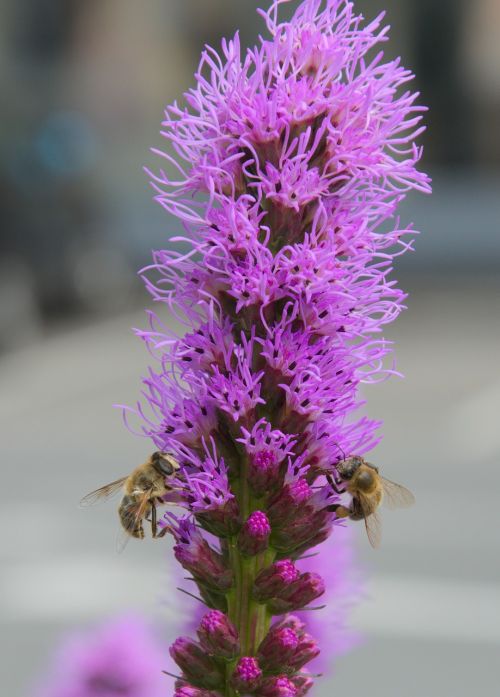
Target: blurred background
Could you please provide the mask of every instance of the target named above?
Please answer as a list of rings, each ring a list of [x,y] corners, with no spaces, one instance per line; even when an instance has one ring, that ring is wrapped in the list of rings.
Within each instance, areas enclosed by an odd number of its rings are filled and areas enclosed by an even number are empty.
[[[252,0],[0,0],[0,81],[2,93],[0,145],[0,448],[3,466],[0,514],[2,528],[0,598],[3,646],[0,656],[3,690],[11,697],[29,697],[61,634],[131,608],[158,619],[165,648],[176,633],[175,622],[183,618],[168,576],[168,558],[153,542],[131,545],[121,557],[115,554],[116,515],[114,505],[80,512],[76,503],[85,492],[127,473],[144,455],[145,443],[126,432],[112,403],[134,403],[148,356],[128,328],[146,323],[140,309],[150,303],[135,272],[179,227],[154,203],[141,167],[149,162],[148,147],[162,144],[158,133],[163,107],[191,85],[200,50],[241,28],[243,43],[252,43],[262,27]],[[366,596],[352,619],[367,639],[359,649],[338,661],[334,678],[314,694],[368,694],[372,697],[470,697],[471,693],[493,694],[497,688],[500,641],[499,471],[500,335],[500,0],[358,0],[356,6],[370,19],[385,7],[393,30],[387,50],[417,72],[421,102],[430,106],[424,166],[434,178],[434,196],[411,195],[401,214],[423,232],[414,253],[398,261],[397,275],[410,294],[409,309],[386,334],[397,343],[398,368],[408,377],[366,390],[370,414],[385,421],[385,439],[371,457],[387,475],[414,489],[419,504],[411,511],[386,515],[383,549],[374,554],[359,530],[359,555],[367,577]]]

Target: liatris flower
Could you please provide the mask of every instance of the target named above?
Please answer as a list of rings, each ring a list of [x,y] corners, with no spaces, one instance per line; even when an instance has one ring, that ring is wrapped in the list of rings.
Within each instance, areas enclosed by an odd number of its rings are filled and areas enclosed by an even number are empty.
[[[39,697],[163,697],[165,693],[165,680],[161,672],[164,665],[164,657],[158,642],[151,631],[143,620],[130,616],[109,622],[98,630],[71,636],[66,641],[56,657],[53,670],[45,685],[35,694]]]
[[[172,453],[179,461],[176,498],[188,511],[183,518],[170,513],[162,521],[175,538],[175,556],[190,575],[210,613],[200,622],[198,642],[181,637],[170,650],[181,670],[176,695],[305,695],[314,683],[305,666],[336,641],[334,636],[320,646],[301,620],[286,614],[309,607],[328,591],[313,558],[304,566],[300,559],[331,536],[334,547],[340,521],[334,515],[341,498],[330,485],[339,463],[349,454],[363,455],[378,442],[378,423],[358,414],[360,384],[377,382],[395,371],[387,363],[392,346],[379,335],[384,325],[398,317],[405,296],[390,278],[393,257],[411,248],[411,230],[393,222],[397,206],[411,188],[429,192],[429,179],[416,169],[422,151],[415,143],[423,110],[404,86],[413,77],[397,60],[384,63],[378,46],[387,39],[382,15],[366,25],[347,0],[303,0],[289,22],[279,21],[279,8],[287,0],[276,0],[263,16],[271,37],[242,55],[238,35],[222,44],[222,56],[210,47],[205,50],[185,107],[174,104],[167,109],[162,133],[170,146],[163,170],[151,175],[158,202],[182,223],[186,235],[171,240],[184,246],[177,251],[158,251],[142,276],[155,301],[165,304],[187,332],[179,337],[150,312],[150,330],[138,332],[160,363],[143,381],[150,412],[139,406],[144,432],[159,450]],[[332,554],[330,560],[340,575],[344,556]],[[328,626],[328,610],[315,616]]]

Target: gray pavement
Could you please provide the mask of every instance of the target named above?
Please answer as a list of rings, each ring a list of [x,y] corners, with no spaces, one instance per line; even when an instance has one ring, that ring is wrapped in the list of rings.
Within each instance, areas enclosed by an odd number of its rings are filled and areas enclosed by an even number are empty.
[[[338,661],[335,677],[316,692],[317,696],[336,694],[379,697],[468,697],[472,694],[497,694],[500,641],[500,569],[499,540],[500,430],[498,423],[500,399],[500,287],[487,279],[455,277],[424,280],[407,279],[412,292],[408,310],[387,333],[397,344],[398,367],[408,377],[365,389],[369,414],[385,420],[385,439],[371,457],[387,475],[413,489],[418,505],[409,511],[385,514],[383,547],[374,553],[359,529],[359,554],[367,575],[366,596],[352,618],[367,639],[359,649]],[[0,360],[0,405],[2,476],[0,519],[2,531],[0,596],[2,696],[29,697],[29,687],[44,666],[61,632],[131,608],[159,617],[166,647],[187,609],[170,589],[168,548],[152,541],[130,545],[121,557],[115,554],[116,516],[113,504],[79,511],[77,501],[87,491],[127,473],[149,446],[123,429],[120,413],[111,408],[112,403],[132,403],[139,393],[139,377],[146,368],[148,356],[141,343],[127,329],[146,322],[142,313],[61,331]]]

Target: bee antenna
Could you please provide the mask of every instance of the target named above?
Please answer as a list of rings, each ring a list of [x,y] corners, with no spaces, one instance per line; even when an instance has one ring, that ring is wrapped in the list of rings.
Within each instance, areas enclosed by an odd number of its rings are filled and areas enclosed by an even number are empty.
[[[301,609],[300,612],[312,611],[316,611],[325,609],[327,606],[325,603],[324,605],[311,607],[306,607]]]
[[[345,453],[344,451],[338,443],[335,443],[335,445],[338,449],[341,452],[343,461],[347,460],[346,459]]]

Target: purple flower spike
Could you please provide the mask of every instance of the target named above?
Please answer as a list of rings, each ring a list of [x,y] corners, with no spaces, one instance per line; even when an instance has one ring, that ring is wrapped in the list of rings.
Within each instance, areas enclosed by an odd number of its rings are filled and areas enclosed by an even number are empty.
[[[243,694],[252,693],[256,691],[260,686],[262,675],[262,671],[257,660],[252,657],[242,657],[237,664],[232,677],[232,683],[233,687]]]
[[[176,649],[188,686],[230,694],[306,695],[313,680],[302,668],[318,657],[319,646],[297,618],[286,618],[272,625],[273,617],[305,608],[325,592],[320,556],[309,552],[332,538],[327,611],[306,614],[307,624],[327,634],[320,643],[331,650],[321,655],[329,666],[343,643],[338,636],[346,614],[334,601],[356,595],[349,554],[334,552],[346,548],[343,527],[362,517],[354,486],[338,475],[340,463],[353,456],[361,457],[378,443],[380,423],[360,414],[362,385],[378,383],[393,374],[392,346],[382,332],[402,311],[406,296],[392,277],[393,258],[412,248],[415,232],[397,218],[397,207],[411,189],[430,192],[429,178],[418,169],[423,149],[417,145],[423,111],[407,84],[413,76],[396,60],[386,61],[381,46],[388,37],[382,14],[367,24],[349,0],[297,0],[288,22],[280,17],[284,0],[275,0],[262,15],[269,34],[244,53],[238,35],[222,42],[221,51],[204,48],[193,88],[186,93],[184,103],[167,106],[161,132],[166,144],[157,172],[149,172],[157,202],[178,220],[183,235],[170,239],[175,248],[154,252],[152,262],[142,273],[148,292],[185,329],[182,337],[155,313],[149,313],[149,329],[138,333],[158,361],[142,382],[145,401],[135,411],[155,448],[172,454],[180,465],[163,500],[184,507],[185,518],[169,512],[161,524],[175,537],[174,555],[196,584],[200,598],[212,610],[199,627],[200,645],[181,643]],[[227,660],[216,687],[188,679],[187,655],[211,676]]]
[[[197,633],[202,647],[208,652],[222,658],[229,659],[236,657],[239,653],[240,647],[237,630],[225,614],[217,610],[213,610],[205,615],[202,619]]]
[[[242,529],[239,536],[239,547],[241,552],[248,556],[253,556],[266,550],[271,532],[271,527],[268,518],[264,512],[256,511],[249,516]]]

